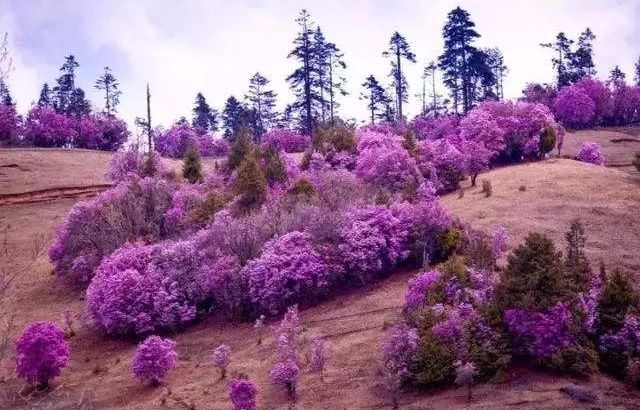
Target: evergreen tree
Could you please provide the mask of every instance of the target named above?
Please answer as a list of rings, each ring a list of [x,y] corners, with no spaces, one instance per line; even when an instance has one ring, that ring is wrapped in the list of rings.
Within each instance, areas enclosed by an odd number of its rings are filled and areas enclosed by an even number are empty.
[[[80,66],[73,55],[65,56],[65,62],[59,70],[63,73],[56,81],[56,85],[53,89],[54,95],[54,107],[58,112],[65,113],[69,113],[71,109],[73,95],[76,88],[75,85],[75,70]],[[77,99],[78,95],[76,93],[76,104],[78,103]]]
[[[401,66],[402,59],[415,63],[415,54],[411,52],[410,47],[405,38],[396,31],[392,36],[389,43],[389,49],[382,54],[391,60],[391,71],[390,75],[393,80],[393,86],[395,90],[397,118],[400,122],[404,119],[402,108],[402,103],[408,101],[408,85]]]
[[[110,117],[113,113],[117,113],[117,106],[120,102],[119,99],[122,93],[119,89],[119,83],[112,73],[110,68],[107,65],[104,69],[104,73],[97,80],[95,84],[95,89],[104,90],[105,94],[105,113]]]
[[[227,160],[227,165],[230,170],[234,170],[249,156],[254,155],[256,148],[251,138],[251,131],[246,127],[240,127],[233,139],[233,142],[230,148]]]
[[[386,97],[385,91],[374,76],[370,75],[361,86],[365,89],[361,94],[360,99],[367,100],[367,107],[370,112],[370,118],[371,124],[384,113],[385,109]]]
[[[394,98],[390,95],[393,95],[394,90],[388,89],[384,91],[382,103],[383,107],[383,111],[378,118],[386,122],[392,122],[396,121],[397,116],[396,111],[396,106],[394,103]]]
[[[13,105],[14,103],[10,93],[10,91],[7,85],[4,80],[0,79],[0,104],[5,105]]]
[[[187,149],[183,161],[183,165],[182,174],[184,178],[192,184],[202,182],[203,178],[201,159],[200,155],[198,151],[193,144],[190,144]]]
[[[504,79],[508,71],[508,69],[504,62],[504,58],[502,52],[497,48],[492,48],[485,51],[488,57],[487,63],[492,72],[495,79],[495,88],[489,92],[499,100],[504,99]]]
[[[85,115],[88,115],[91,111],[91,106],[90,102],[86,99],[84,91],[80,88],[75,88],[71,94],[71,99],[67,110],[67,114],[75,116],[79,118]]]
[[[268,146],[262,154],[263,162],[263,171],[267,181],[270,183],[282,183],[286,182],[287,178],[286,168],[277,149],[272,146]]]
[[[609,81],[611,84],[618,85],[625,84],[626,78],[626,74],[622,71],[618,65],[617,65],[610,71]]]
[[[8,78],[10,73],[14,70],[13,61],[8,48],[8,33],[5,32],[2,36],[0,42],[0,81],[6,82]]]
[[[222,114],[222,119],[224,131],[224,137],[231,141],[234,135],[239,131],[240,127],[248,125],[248,115],[247,108],[238,100],[234,96],[230,96],[226,102]]]
[[[552,49],[557,55],[551,59],[556,74],[557,88],[559,89],[570,84],[572,79],[571,66],[573,58],[572,48],[573,41],[566,37],[567,36],[561,31],[556,37],[555,43],[545,43],[540,45],[543,47]]]
[[[338,94],[344,96],[348,94],[343,88],[346,80],[340,71],[346,69],[346,64],[343,60],[343,54],[336,45],[327,41],[326,40],[319,26],[314,33],[313,52],[314,62],[313,66],[314,78],[314,84],[318,89],[317,93],[321,116],[323,122],[328,120],[333,123],[335,116],[335,111],[339,105],[336,99]]]
[[[201,92],[198,92],[196,96],[194,107],[192,111],[193,112],[192,125],[200,132],[204,133],[217,131],[218,127],[217,112],[209,106],[204,96]]]
[[[481,36],[474,30],[475,24],[471,20],[468,12],[458,7],[448,14],[447,21],[443,28],[444,46],[443,54],[439,58],[439,67],[443,72],[444,85],[449,89],[453,100],[454,108],[457,113],[461,103],[464,114],[468,112],[476,102],[486,95],[486,91],[494,85],[496,80],[488,64],[488,55],[475,47],[472,43]]]
[[[570,74],[572,82],[575,82],[581,78],[595,76],[596,72],[593,60],[593,41],[597,38],[588,27],[584,32],[580,34],[577,44],[577,48],[574,52],[570,54]]]
[[[255,156],[255,154],[251,154],[244,159],[237,169],[237,175],[234,186],[236,194],[239,195],[238,199],[236,203],[240,213],[246,213],[258,208],[261,204],[265,202],[267,194],[267,181],[258,161]]]
[[[437,64],[432,60],[424,69],[423,77],[426,79],[431,79],[429,99],[432,101],[427,106],[425,112],[432,112],[435,116],[439,115],[440,110],[444,108],[441,102],[441,95],[437,93],[436,84],[436,73],[438,68]]]
[[[313,65],[314,63],[313,24],[309,13],[303,9],[296,20],[299,26],[299,32],[297,36],[294,40],[294,49],[288,54],[288,58],[294,58],[299,64],[297,68],[287,78],[296,99],[291,105],[292,112],[296,112],[298,119],[298,128],[307,134],[311,136],[316,120],[316,112],[314,109],[314,102],[318,101],[319,97],[316,91],[313,83],[314,77],[313,73],[314,69]]]
[[[50,88],[48,84],[49,83],[44,83],[42,87],[37,105],[42,108],[44,107],[48,108],[52,108],[53,106],[51,92]]]
[[[640,85],[640,56],[635,64],[635,80],[637,85]]]
[[[276,92],[268,88],[270,81],[257,71],[250,79],[249,90],[245,98],[250,108],[253,112],[253,126],[254,136],[257,142],[259,142],[263,134],[269,129],[275,126],[277,115],[275,111],[275,105],[277,96]]]

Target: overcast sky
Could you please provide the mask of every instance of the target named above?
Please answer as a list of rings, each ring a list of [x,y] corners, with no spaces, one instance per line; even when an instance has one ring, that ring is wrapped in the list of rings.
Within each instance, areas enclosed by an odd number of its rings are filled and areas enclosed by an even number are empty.
[[[106,64],[120,80],[122,93],[120,115],[130,123],[145,112],[144,90],[146,82],[151,83],[153,123],[166,125],[183,115],[190,118],[195,93],[202,91],[212,106],[220,109],[228,95],[244,96],[252,73],[259,71],[270,79],[278,95],[278,106],[282,107],[293,99],[285,80],[295,64],[286,58],[297,30],[294,20],[301,8],[308,9],[329,40],[337,44],[345,54],[348,97],[343,98],[340,113],[345,118],[366,119],[365,104],[358,99],[364,78],[370,74],[387,83],[388,62],[381,56],[393,31],[397,30],[406,37],[419,61],[407,69],[411,97],[408,112],[411,117],[419,111],[420,103],[414,94],[420,91],[422,67],[441,53],[443,42],[441,35],[447,12],[459,5],[469,11],[481,37],[476,44],[482,47],[500,47],[510,71],[505,84],[506,97],[517,98],[526,82],[550,82],[553,78],[549,50],[540,48],[539,43],[551,41],[560,30],[575,39],[587,25],[596,33],[595,59],[599,76],[606,77],[616,63],[632,78],[634,62],[640,55],[640,0],[406,0],[402,1],[370,0],[265,1],[255,0],[0,0],[0,30],[9,32],[10,49],[16,68],[8,81],[22,113],[37,99],[42,83],[56,79],[65,55],[74,54],[79,62],[79,84],[97,107],[103,105],[99,94],[92,86]]]

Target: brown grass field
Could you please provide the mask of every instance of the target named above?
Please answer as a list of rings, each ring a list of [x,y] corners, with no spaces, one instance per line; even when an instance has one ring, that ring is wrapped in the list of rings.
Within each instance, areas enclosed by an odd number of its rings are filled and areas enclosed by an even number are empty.
[[[179,348],[179,364],[167,379],[166,385],[155,389],[142,385],[130,375],[130,361],[135,345],[132,341],[109,340],[93,331],[83,318],[83,294],[58,284],[50,274],[50,267],[43,253],[55,228],[77,200],[96,194],[88,190],[66,191],[60,188],[100,186],[105,184],[103,173],[110,154],[82,151],[40,150],[0,150],[0,233],[7,239],[0,260],[1,269],[18,274],[6,294],[0,297],[0,336],[8,327],[10,341],[0,340],[0,408],[85,409],[231,409],[225,382],[208,362],[213,347],[222,342],[232,346],[231,375],[241,372],[249,375],[259,384],[259,409],[391,409],[378,378],[379,346],[386,328],[399,313],[410,272],[401,272],[380,283],[340,295],[301,312],[304,340],[320,335],[326,337],[330,360],[324,379],[306,373],[302,374],[299,399],[292,407],[283,393],[269,384],[268,377],[274,355],[274,340],[267,330],[261,347],[250,324],[223,323],[212,316],[174,336]],[[492,181],[493,195],[487,198],[478,189],[465,186],[463,198],[457,192],[442,199],[446,207],[460,219],[489,232],[500,224],[508,229],[511,247],[517,245],[529,231],[545,232],[560,243],[571,219],[578,217],[584,222],[588,236],[587,251],[595,265],[601,258],[609,269],[616,267],[640,279],[640,174],[630,167],[632,152],[640,150],[635,129],[584,131],[567,134],[563,155],[574,155],[580,141],[592,140],[602,143],[611,168],[596,167],[566,159],[555,159],[494,170],[478,177]],[[403,409],[640,409],[640,393],[602,375],[578,381],[515,366],[507,383],[481,385],[474,389],[474,400],[468,404],[464,390],[404,392],[399,407]],[[12,341],[27,323],[42,320],[62,321],[62,313],[68,309],[75,316],[77,335],[70,339],[71,361],[48,393],[33,393],[15,376]],[[559,390],[574,382],[596,391],[601,397],[596,404],[581,404],[570,399]],[[623,138],[633,141],[611,142]]]

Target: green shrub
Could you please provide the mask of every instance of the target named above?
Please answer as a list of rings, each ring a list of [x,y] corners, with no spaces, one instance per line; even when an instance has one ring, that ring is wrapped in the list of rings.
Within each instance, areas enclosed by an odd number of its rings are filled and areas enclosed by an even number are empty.
[[[551,369],[564,374],[568,374],[580,377],[586,377],[598,371],[598,356],[593,345],[585,340],[580,343],[576,343],[566,348],[562,349],[552,356],[549,365]]]
[[[485,180],[487,179],[483,180],[482,181],[482,188],[481,192],[485,194],[485,197],[489,197],[492,196],[493,191],[492,190],[492,185],[490,180]]]
[[[375,200],[375,204],[378,205],[390,205],[392,201],[391,193],[387,189],[383,188],[380,188],[376,193]]]
[[[355,152],[357,144],[354,127],[346,124],[340,121],[337,121],[332,124],[330,123],[319,124],[316,128],[312,140],[312,144],[315,149],[324,154],[333,151],[340,151]]]
[[[452,384],[455,379],[455,368],[454,364],[455,358],[455,353],[452,346],[442,342],[429,330],[422,334],[418,347],[416,360],[413,371],[416,383],[428,387],[434,387]]]
[[[415,157],[418,153],[417,143],[415,137],[413,133],[410,129],[407,129],[403,136],[403,140],[402,145],[410,154],[410,155]]]
[[[308,150],[306,150],[303,155],[301,161],[300,166],[301,170],[308,170],[313,152],[314,151]]]
[[[205,224],[213,220],[213,216],[218,212],[223,209],[227,201],[226,196],[215,191],[212,191],[207,193],[205,200],[202,205],[195,208],[192,216],[194,221],[199,225]]]
[[[546,126],[540,137],[539,146],[540,151],[543,156],[550,152],[555,148],[557,136],[556,130],[550,126]]]
[[[467,264],[470,267],[478,269],[489,270],[495,268],[495,259],[490,236],[480,231],[469,231],[464,236],[459,253],[464,257]]]
[[[478,379],[484,381],[493,379],[496,380],[505,378],[507,368],[511,361],[511,357],[508,340],[501,336],[496,340],[490,341],[483,341],[474,328],[470,329],[469,346],[469,360],[475,364],[478,372]]]
[[[237,171],[237,175],[234,188],[236,193],[239,197],[237,203],[238,209],[240,213],[246,213],[258,208],[266,200],[267,192],[267,182],[263,172],[256,158],[252,154],[242,162]]]
[[[551,309],[558,301],[568,300],[571,295],[570,287],[564,271],[564,267],[561,257],[561,253],[556,251],[553,241],[543,234],[531,233],[525,238],[525,243],[518,246],[508,257],[508,262],[503,273],[501,282],[498,288],[497,297],[498,304],[502,309],[517,307],[526,309],[541,310]]]
[[[232,144],[230,148],[227,161],[227,165],[230,170],[234,170],[239,167],[246,158],[254,154],[256,149],[255,145],[253,142],[250,129],[246,127],[240,127],[235,136]]]
[[[202,182],[203,178],[202,169],[201,158],[199,152],[192,144],[187,148],[183,162],[183,166],[182,173],[183,177],[192,184]]]
[[[299,178],[288,191],[288,194],[308,199],[310,199],[316,196],[316,191],[314,186],[309,180],[304,178]]]
[[[462,235],[461,231],[457,228],[451,228],[439,233],[437,237],[436,242],[435,257],[437,261],[443,261],[448,259],[452,255],[460,248],[462,241]]]
[[[263,171],[268,182],[273,183],[279,182],[280,183],[286,182],[287,178],[286,168],[280,156],[278,151],[273,147],[269,145],[264,151],[262,155],[264,163]]]
[[[597,326],[596,332],[598,336],[612,332],[616,332],[623,326],[625,317],[628,311],[638,307],[639,299],[638,295],[629,279],[624,275],[616,270],[606,281],[599,299],[598,308]]]
[[[565,268],[569,283],[575,292],[581,292],[587,290],[589,282],[589,276],[592,271],[584,250],[586,243],[586,238],[584,228],[580,221],[576,219],[571,222],[570,229],[565,235],[566,243]]]

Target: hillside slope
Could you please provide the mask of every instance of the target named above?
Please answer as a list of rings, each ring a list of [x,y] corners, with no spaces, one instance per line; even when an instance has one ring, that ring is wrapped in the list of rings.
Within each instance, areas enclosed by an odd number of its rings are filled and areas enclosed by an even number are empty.
[[[209,363],[212,348],[220,343],[228,343],[233,350],[230,374],[247,373],[259,384],[259,404],[261,409],[290,409],[284,393],[269,384],[268,373],[273,363],[275,345],[270,331],[266,330],[263,344],[257,347],[257,337],[250,324],[228,324],[211,317],[176,336],[180,355],[178,368],[168,377],[166,386],[155,389],[143,386],[131,376],[130,361],[135,346],[132,341],[111,340],[95,333],[89,326],[83,314],[83,294],[56,284],[45,257],[40,256],[32,266],[30,260],[35,250],[40,249],[75,202],[73,198],[54,198],[44,202],[0,205],[0,233],[6,232],[8,253],[0,252],[0,267],[20,273],[0,307],[0,334],[9,318],[14,322],[9,335],[13,339],[26,323],[41,320],[62,321],[63,312],[68,309],[74,318],[77,335],[70,340],[72,356],[70,365],[55,382],[55,390],[47,395],[29,395],[22,382],[16,379],[10,350],[0,362],[0,408],[100,409],[107,408],[151,409],[164,408],[230,409],[226,386]],[[453,215],[488,231],[499,225],[507,227],[512,247],[530,231],[544,231],[560,242],[572,218],[580,217],[585,224],[588,236],[587,251],[595,262],[601,257],[609,267],[618,265],[626,271],[640,275],[640,253],[636,250],[640,239],[640,176],[612,169],[595,167],[569,160],[554,160],[522,165],[492,171],[478,178],[492,181],[493,195],[486,199],[477,188],[468,188],[461,199],[456,192],[442,199]],[[381,283],[338,296],[301,313],[304,340],[320,335],[326,337],[329,354],[328,370],[323,380],[305,373],[302,378],[297,409],[368,409],[391,408],[378,379],[379,348],[385,329],[400,312],[407,281],[413,272],[400,272]],[[402,395],[401,409],[493,409],[497,408],[548,409],[591,408],[568,399],[559,389],[575,381],[516,367],[508,384],[477,386],[473,403],[466,404],[466,393],[456,389],[438,392],[409,392]],[[0,179],[0,187],[15,193],[61,186],[81,178],[83,184],[100,184],[106,161],[101,153],[87,153],[73,159],[75,152],[59,153],[59,159],[51,159],[48,152],[29,154],[31,173],[10,181]],[[604,376],[596,376],[589,381],[578,381],[602,395],[596,408],[611,409],[640,408],[640,394]],[[3,151],[0,155],[0,165],[10,162],[24,165],[17,155]]]

